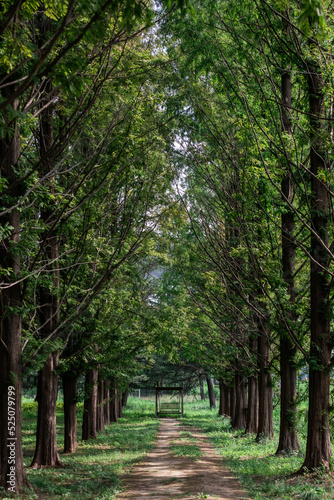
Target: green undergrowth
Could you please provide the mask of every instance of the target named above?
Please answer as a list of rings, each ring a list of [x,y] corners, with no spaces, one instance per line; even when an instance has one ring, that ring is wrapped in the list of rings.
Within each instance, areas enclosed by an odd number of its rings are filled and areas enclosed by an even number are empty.
[[[183,425],[194,426],[204,431],[219,453],[225,461],[226,465],[233,470],[250,497],[254,500],[266,500],[273,499],[288,500],[292,499],[309,500],[319,500],[334,499],[334,477],[326,474],[320,470],[311,474],[298,475],[294,474],[302,466],[305,450],[305,427],[306,423],[302,415],[298,423],[301,452],[280,457],[275,454],[278,444],[279,428],[275,426],[275,436],[273,440],[264,439],[257,443],[254,435],[246,435],[241,431],[231,430],[229,418],[219,417],[217,410],[210,411],[204,402],[187,403],[185,416],[181,421]],[[275,422],[279,423],[278,407],[275,411]]]
[[[119,423],[109,425],[106,431],[99,434],[96,440],[81,441],[82,405],[78,409],[78,451],[74,454],[63,454],[63,403],[57,403],[57,438],[60,455],[64,467],[54,469],[48,468],[34,470],[29,467],[32,461],[34,452],[37,410],[37,404],[33,402],[23,402],[23,435],[24,459],[29,480],[32,486],[32,490],[17,498],[28,499],[53,499],[64,498],[86,500],[90,499],[111,500],[121,491],[121,477],[129,468],[142,459],[145,455],[155,444],[156,435],[159,423],[154,415],[154,402],[133,400],[130,398],[124,417],[120,419]]]

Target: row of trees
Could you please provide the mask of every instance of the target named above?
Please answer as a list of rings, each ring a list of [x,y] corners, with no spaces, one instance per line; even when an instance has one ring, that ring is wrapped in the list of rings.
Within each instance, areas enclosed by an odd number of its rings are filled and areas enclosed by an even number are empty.
[[[154,343],[150,317],[143,311],[150,290],[139,283],[145,275],[142,262],[152,246],[155,228],[172,200],[169,190],[173,173],[167,168],[166,137],[168,126],[162,107],[163,99],[158,74],[163,71],[168,58],[153,46],[154,31],[162,20],[149,3],[133,1],[128,2],[71,0],[67,2],[3,2],[1,6],[0,29],[0,89],[1,229],[0,263],[1,275],[0,412],[0,486],[8,489],[10,468],[8,441],[8,405],[16,409],[15,492],[28,485],[23,465],[21,427],[22,371],[38,370],[38,415],[36,448],[33,463],[35,467],[60,464],[56,440],[56,406],[59,372],[63,376],[66,406],[73,396],[78,375],[87,372],[87,394],[96,389],[97,369],[101,378],[100,389],[105,379],[116,390],[116,382],[122,385],[134,368],[134,358]],[[75,408],[70,408],[66,431],[69,440],[65,448],[75,450]],[[167,4],[162,10],[162,18],[169,13]],[[106,383],[103,390],[107,395],[111,388]],[[97,432],[87,430],[85,439]],[[178,4],[183,10],[187,4],[181,0]],[[9,396],[8,387],[16,388]]]
[[[181,0],[175,6],[133,2],[71,0],[64,3],[4,2],[0,19],[0,92],[1,230],[0,455],[1,487],[8,487],[8,387],[15,387],[16,437],[16,492],[28,484],[23,466],[21,431],[22,371],[38,370],[38,422],[34,466],[60,464],[56,442],[55,415],[59,372],[63,378],[66,418],[67,451],[76,449],[75,385],[80,375],[87,375],[84,438],[90,438],[102,427],[102,416],[95,420],[102,402],[115,413],[116,392],[123,390],[142,359],[150,359],[153,352],[166,353],[173,362],[185,359],[189,370],[219,379],[221,391],[220,413],[231,414],[233,427],[244,427],[258,436],[272,436],[272,372],[281,373],[281,425],[278,453],[300,449],[296,429],[296,374],[299,366],[309,365],[310,388],[308,445],[303,468],[330,467],[330,377],[333,337],[331,330],[332,231],[333,227],[331,204],[332,120],[331,7],[314,0],[274,4],[261,0],[192,3],[192,10]]]
[[[196,18],[188,17],[186,23],[176,15],[166,20],[170,54],[180,58],[174,69],[174,81],[167,105],[179,118],[175,126],[173,162],[185,184],[179,188],[189,225],[175,229],[176,243],[181,240],[184,247],[174,250],[176,267],[199,311],[210,319],[210,324],[198,326],[198,341],[193,344],[203,346],[203,333],[209,344],[203,356],[221,383],[223,412],[231,414],[229,402],[231,387],[235,390],[232,424],[257,433],[257,438],[273,436],[272,372],[279,369],[281,380],[281,422],[278,453],[299,450],[296,422],[296,376],[298,367],[309,367],[309,405],[307,451],[301,470],[322,467],[329,471],[331,459],[330,426],[330,380],[333,344],[331,303],[333,267],[332,239],[333,225],[332,200],[332,117],[333,103],[331,38],[333,31],[331,6],[317,1],[272,3],[264,1],[206,3],[196,5]],[[248,379],[248,404],[246,398],[245,379]]]

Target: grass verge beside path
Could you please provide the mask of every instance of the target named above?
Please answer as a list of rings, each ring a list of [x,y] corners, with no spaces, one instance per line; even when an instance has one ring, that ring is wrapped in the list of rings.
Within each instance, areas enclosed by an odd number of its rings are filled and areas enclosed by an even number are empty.
[[[63,454],[63,418],[62,403],[57,404],[57,432],[60,455],[65,467],[56,469],[46,468],[35,470],[29,468],[34,453],[37,410],[37,403],[29,402],[23,402],[23,431],[24,461],[26,465],[28,477],[33,489],[26,494],[15,498],[26,499],[50,499],[67,498],[85,500],[95,499],[102,500],[113,500],[121,488],[120,477],[134,464],[143,459],[147,452],[154,447],[159,423],[154,416],[154,403],[144,401],[138,404],[138,399],[133,406],[131,399],[123,417],[118,424],[110,424],[106,431],[99,434],[97,440],[90,440],[86,443],[79,439],[77,454]],[[81,433],[82,412],[79,407],[78,416],[78,437]],[[0,491],[0,498],[12,498],[2,497]]]
[[[304,428],[304,422],[300,422],[300,443],[302,447],[302,453],[286,456],[279,456],[275,455],[278,444],[279,428],[275,429],[275,440],[265,440],[256,444],[254,435],[246,435],[240,431],[230,429],[230,419],[219,417],[217,410],[209,411],[207,402],[186,403],[184,418],[180,421],[187,426],[194,426],[204,431],[214,446],[225,461],[226,465],[232,469],[253,500],[268,500],[272,499],[287,500],[297,499],[302,500],[321,500],[334,499],[334,477],[325,475],[321,469],[316,473],[299,476],[292,475],[302,466],[305,449]]]

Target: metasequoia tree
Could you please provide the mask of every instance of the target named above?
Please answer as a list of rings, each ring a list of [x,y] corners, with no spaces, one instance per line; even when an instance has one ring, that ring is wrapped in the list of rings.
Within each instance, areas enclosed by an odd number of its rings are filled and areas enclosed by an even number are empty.
[[[95,367],[87,371],[85,378],[85,400],[83,417],[82,432],[82,439],[87,440],[91,438],[95,439],[97,436],[97,414],[98,392],[98,371]]]
[[[224,302],[224,294],[233,297],[234,302],[240,305],[231,287],[228,294],[216,277],[213,263],[203,251],[187,224],[183,223],[183,227],[173,228],[172,243],[170,240],[171,232],[166,232],[166,244],[173,244],[173,253],[170,249],[171,258],[165,268],[164,275],[164,294],[159,297],[162,305],[169,295],[169,301],[177,308],[189,308],[191,322],[186,328],[186,336],[182,341],[176,337],[174,341],[180,345],[182,357],[186,357],[190,360],[196,360],[202,368],[208,382],[210,383],[209,373],[221,382],[225,382],[226,394],[231,387],[231,397],[227,396],[227,400],[232,399],[232,405],[227,401],[224,413],[230,415],[232,420],[232,426],[236,428],[246,428],[247,403],[246,384],[249,366],[245,369],[245,360],[237,347],[240,343],[243,327],[236,310],[234,316],[231,307]],[[195,213],[194,204],[192,200],[192,225],[196,227],[197,234],[205,232],[208,228],[206,222]],[[225,391],[221,390],[220,405],[224,404]],[[182,294],[184,286],[189,291],[190,299]],[[218,256],[218,250],[216,246],[216,259],[221,259],[223,254]],[[214,407],[214,398],[210,403],[210,407]],[[212,389],[208,383],[209,393]],[[182,245],[178,245],[178,241],[182,241]],[[210,222],[212,228],[213,223],[212,218]],[[204,242],[206,236],[202,236]],[[209,252],[209,247],[205,249]]]
[[[1,486],[17,492],[17,486],[21,489],[28,485],[23,463],[21,427],[22,366],[21,355],[21,335],[22,323],[21,319],[22,297],[19,281],[20,271],[20,256],[17,250],[20,238],[20,211],[16,208],[11,210],[8,205],[4,207],[5,213],[2,229],[2,238],[0,250],[2,280],[6,281],[6,287],[1,296],[1,333],[0,354],[1,358],[0,379],[1,424],[0,429],[0,454]],[[0,151],[1,173],[8,183],[15,181],[16,177],[15,171],[20,153],[20,136],[17,122],[11,119],[12,131],[8,130],[4,137],[0,138]],[[8,438],[13,437],[15,456],[15,478],[12,484],[8,483],[8,476],[11,472],[9,456]],[[20,185],[17,185],[9,202],[9,206],[15,204],[21,193]],[[10,408],[16,409],[13,413],[15,425],[11,425],[8,419],[8,412]],[[13,106],[14,111],[18,106],[18,101],[14,101]],[[8,434],[13,429],[13,434]]]
[[[300,449],[295,422],[297,393],[296,388],[296,346],[289,335],[289,331],[282,330],[280,337],[280,371],[285,374],[281,381],[280,420],[280,433],[277,453]],[[282,162],[282,168],[284,172],[281,183],[282,199],[285,207],[282,212],[282,275],[287,285],[291,309],[288,313],[288,318],[292,329],[296,320],[295,305],[296,296],[295,275],[296,246],[294,241],[295,225],[295,214],[290,206],[293,202],[294,194],[294,188],[292,170],[289,165],[289,157],[285,155]],[[282,101],[281,116],[282,131],[292,137],[293,133],[291,116],[292,100],[292,91],[291,64],[287,63],[288,67],[281,74],[281,97]],[[287,10],[284,14],[283,25],[288,39],[290,35],[289,14]],[[286,205],[285,200],[289,201]]]
[[[256,355],[259,393],[256,389],[255,379],[251,378],[251,421],[259,437],[264,435],[271,437],[273,433],[271,367],[270,325],[266,295],[269,291],[263,289],[263,282],[266,277],[262,267],[258,265],[258,252],[265,256],[268,252],[268,246],[263,237],[264,233],[263,227],[270,226],[267,220],[253,215],[252,209],[245,199],[242,203],[238,192],[248,193],[247,187],[242,185],[242,165],[239,166],[239,176],[234,169],[238,166],[236,155],[230,169],[225,166],[229,157],[228,142],[225,147],[221,138],[219,156],[213,161],[215,150],[210,153],[201,151],[201,160],[195,146],[192,152],[187,144],[188,163],[195,160],[193,165],[194,175],[190,189],[191,208],[188,213],[199,244],[198,271],[205,280],[201,287],[201,291],[196,298],[193,289],[195,280],[191,279],[189,289],[194,297],[212,321],[216,321],[225,332],[227,340],[249,352],[248,356]],[[232,422],[237,427],[246,427],[246,400],[242,381],[246,375],[235,364],[234,391],[233,400],[239,404],[233,405]],[[258,191],[257,187],[253,186],[250,192],[256,194],[261,203],[267,203],[267,193]],[[210,165],[205,167],[205,161],[210,158]],[[266,259],[262,258],[262,266],[267,265]],[[241,243],[246,245],[240,253]],[[256,341],[251,343],[252,336]],[[240,181],[234,182],[238,176]],[[262,184],[261,178],[257,183]]]
[[[77,404],[76,406],[77,398],[76,387],[78,376],[77,370],[70,369],[63,373],[62,374],[62,380],[64,403],[64,453],[75,453],[77,449]]]
[[[36,351],[48,358],[48,381],[52,380],[57,362],[57,352],[52,359],[50,340],[61,337],[63,327],[94,299],[115,268],[139,247],[146,223],[142,221],[140,236],[116,261],[112,258],[100,269],[91,293],[87,293],[79,308],[64,321],[59,315],[65,301],[58,300],[62,277],[58,270],[58,263],[65,251],[59,244],[64,226],[75,209],[110,180],[107,175],[103,176],[84,193],[85,183],[92,175],[93,163],[85,159],[78,170],[74,152],[85,123],[111,74],[125,57],[126,47],[131,45],[153,21],[153,11],[146,5],[129,2],[125,11],[122,4],[108,1],[93,4],[74,0],[65,5],[52,1],[37,8],[33,2],[19,2],[1,13],[1,82],[2,142],[5,160],[2,164],[4,204],[2,208],[3,226],[1,264],[3,271],[2,292],[4,339],[1,349],[4,384],[15,385],[15,392],[20,398],[22,301],[27,291],[40,290],[38,306],[40,313],[27,319],[29,333],[24,345],[29,345],[31,330],[39,344]],[[16,402],[17,423],[16,446],[16,492],[26,484],[23,471],[20,429],[20,402]],[[59,462],[54,440],[49,432],[43,432],[40,424],[38,434],[45,434],[38,440],[37,449],[45,438],[54,451],[46,457],[36,449],[34,465],[50,465]],[[97,160],[112,141],[106,141],[108,134],[123,117],[115,115],[104,138],[89,155]],[[4,431],[1,437],[1,486],[7,487],[8,460],[6,447],[2,446],[5,436]],[[7,416],[4,404],[1,416],[1,428],[6,429]],[[47,389],[56,396],[56,379]],[[19,213],[24,209],[25,225],[21,223]],[[11,46],[15,47],[8,59],[6,49]],[[6,389],[3,384],[0,398],[6,398]],[[20,149],[19,129],[23,138],[24,147]],[[43,402],[41,392],[44,385],[40,383],[39,398]],[[39,282],[28,280],[39,275]],[[81,267],[74,261],[68,266]],[[130,166],[124,161],[123,171]],[[127,222],[125,233],[132,226]],[[121,133],[126,134],[126,126]]]
[[[254,250],[254,236],[246,230],[252,218],[235,216],[244,236],[238,251],[246,244],[248,256],[244,275],[239,284],[249,289],[253,302],[244,294],[245,303],[258,314],[258,328],[268,313],[263,339],[272,345],[279,335],[281,347],[281,422],[279,452],[299,448],[295,426],[296,400],[296,364],[298,351],[310,365],[310,407],[307,455],[304,466],[309,469],[323,465],[327,470],[331,454],[328,429],[329,408],[328,404],[330,356],[332,345],[330,340],[328,303],[331,252],[328,240],[331,224],[328,210],[329,180],[326,174],[329,152],[325,123],[326,117],[326,79],[325,72],[327,52],[325,34],[317,38],[325,18],[330,23],[331,9],[323,13],[316,2],[300,6],[291,1],[288,11],[275,9],[268,3],[249,1],[241,6],[230,2],[224,15],[220,5],[211,4],[199,12],[197,19],[186,24],[170,24],[171,28],[179,27],[179,38],[189,50],[183,52],[180,62],[190,64],[186,54],[191,54],[193,73],[188,73],[193,88],[182,87],[180,111],[182,123],[178,130],[185,130],[184,155],[190,157],[189,137],[193,137],[192,159],[187,161],[196,172],[211,169],[222,172],[239,157],[237,168],[241,184],[239,192],[257,200],[257,208],[268,227],[267,234],[257,238],[258,252]],[[197,198],[204,216],[210,226],[210,236],[203,245],[212,245],[212,215],[217,208],[207,209],[199,194]],[[221,186],[213,191],[220,203],[226,195],[226,189],[222,192],[222,173],[215,184]],[[267,196],[259,195],[258,181],[265,184],[272,199],[270,211]],[[311,352],[308,356],[305,347],[305,336],[310,321]],[[262,296],[253,293],[248,281],[249,276],[254,277]],[[213,157],[219,150],[224,152],[224,168]],[[303,290],[308,290],[311,304],[310,314],[307,309]],[[224,275],[231,274],[232,261],[226,259]],[[228,137],[229,123],[234,121],[236,131]],[[305,271],[309,260],[311,264],[311,284]],[[207,93],[200,91],[207,81]],[[228,117],[222,126],[222,114]],[[215,264],[219,269],[220,259],[216,258]],[[305,148],[305,142],[309,145],[310,154]],[[265,315],[262,307],[267,302]],[[299,289],[295,288],[298,276]],[[210,146],[211,154],[205,154]],[[231,206],[225,209],[233,213]],[[280,267],[273,267],[280,261]]]
[[[23,70],[21,63],[23,54],[18,50],[13,57],[13,61],[9,61],[4,58],[1,63],[3,68],[10,64],[12,78],[8,80],[8,76],[3,74],[2,83],[4,90],[2,90],[2,109],[13,109],[7,120],[5,115],[4,126],[12,128],[13,113],[19,107],[17,98],[21,98],[20,107],[26,111],[32,108],[32,104],[41,108],[40,144],[41,162],[37,162],[36,167],[30,168],[30,174],[20,170],[18,161],[21,160],[19,142],[17,142],[15,163],[12,163],[13,175],[10,175],[10,170],[2,168],[2,173],[6,182],[7,196],[11,201],[11,206],[4,207],[3,216],[15,217],[16,223],[10,226],[17,241],[21,231],[18,207],[24,203],[27,191],[24,179],[28,179],[34,172],[40,169],[42,178],[47,179],[50,172],[48,168],[52,159],[50,151],[53,147],[52,116],[52,103],[57,95],[52,95],[52,91],[47,82],[40,80],[40,85],[36,84],[38,80],[37,73],[50,53],[53,46],[64,32],[70,21],[74,7],[73,1],[67,11],[60,13],[50,10],[45,11],[45,17],[65,14],[63,20],[53,34],[52,41],[47,45],[47,49],[38,51],[38,63],[23,67],[27,72],[20,81],[24,81],[24,85],[17,85],[13,82]],[[6,333],[11,339],[11,352],[18,354],[21,349],[21,340],[20,336],[22,316],[22,312],[17,310],[18,302],[15,311],[7,306],[3,316],[7,317],[9,322],[6,328]],[[4,14],[7,26],[2,37],[2,42],[5,46],[12,33],[18,37],[15,27],[18,18],[24,20],[24,16],[34,17],[30,5],[26,5],[19,13],[11,10]],[[17,474],[15,484],[17,492],[26,483],[21,471],[23,464],[20,449],[21,445],[20,426],[20,402],[16,406],[17,419],[16,470]],[[42,300],[44,308],[41,312],[42,328],[52,330],[51,321],[55,320],[55,309],[57,312],[57,306],[51,307],[52,311],[47,311],[49,301],[45,296]],[[17,392],[20,396],[20,376],[21,372],[20,361],[18,367],[9,366],[5,360],[8,355],[4,352],[3,368],[8,368],[8,372],[2,378],[8,385],[10,373],[17,381]],[[10,272],[5,278],[5,282],[2,292],[2,303],[6,303],[8,297],[12,296],[13,290],[20,292],[20,303],[22,303],[22,292],[19,283],[11,285]],[[7,448],[1,445],[4,452],[2,456],[1,469],[2,476],[1,483],[2,487],[8,487],[7,480],[7,472],[8,462],[5,452]],[[48,249],[43,255],[50,254],[47,259],[57,257],[53,254],[56,247],[53,242],[54,237],[46,231],[45,244]],[[2,265],[8,261],[6,240],[3,240],[3,248],[6,249],[3,254]],[[7,416],[2,414],[2,430],[8,426],[4,423]],[[57,452],[48,454],[52,464]],[[30,87],[36,92],[29,95],[24,94]],[[42,27],[38,26],[40,33],[36,34],[39,41],[42,34]],[[43,13],[36,13],[35,20],[44,15]],[[11,267],[17,276],[18,266]],[[50,376],[52,377],[53,363],[49,367]],[[17,317],[14,326],[11,319]],[[2,397],[5,397],[6,391],[2,391]],[[18,130],[14,123],[14,131]],[[6,134],[11,134],[10,128]],[[17,48],[23,46],[18,43]],[[13,134],[17,138],[17,131]],[[67,47],[64,53],[71,48]],[[17,254],[16,262],[19,263]],[[98,19],[98,14],[94,20]],[[28,23],[24,26],[28,28]],[[82,36],[87,26],[83,30]],[[51,166],[51,176],[53,171]],[[10,329],[12,324],[14,329]],[[56,392],[56,388],[51,392]],[[38,42],[36,46],[38,50]]]
[[[296,325],[294,272],[295,266],[295,245],[301,244],[294,237],[294,220],[297,206],[297,214],[303,225],[303,229],[311,229],[310,250],[302,246],[311,261],[310,296],[311,307],[310,312],[310,343],[311,347],[309,359],[310,376],[309,391],[309,413],[308,442],[305,461],[301,470],[324,466],[328,471],[331,452],[328,421],[329,415],[329,374],[332,345],[330,338],[330,323],[328,306],[330,289],[329,284],[329,275],[330,249],[328,243],[329,217],[328,210],[328,190],[327,179],[323,178],[327,169],[328,147],[323,125],[326,114],[324,104],[324,80],[321,64],[325,67],[325,60],[319,60],[319,43],[315,41],[317,34],[313,26],[319,26],[319,13],[309,16],[302,36],[289,17],[289,13],[285,12],[281,15],[284,29],[292,43],[284,44],[290,66],[296,64],[295,40],[298,35],[300,42],[297,54],[299,65],[304,67],[307,78],[307,84],[304,95],[308,98],[309,106],[306,110],[309,116],[309,124],[300,119],[304,141],[309,127],[310,156],[307,171],[310,175],[311,204],[305,211],[304,202],[300,197],[299,207],[294,200],[296,190],[292,185],[294,155],[289,154],[288,147],[292,134],[291,115],[291,73],[284,70],[281,78],[282,98],[282,133],[281,146],[270,141],[273,147],[281,150],[280,155],[285,161],[284,175],[282,179],[281,191],[285,207],[282,216],[282,264],[283,278],[286,282],[290,302],[287,316],[288,322],[282,317],[285,330],[281,334],[281,370],[282,380],[281,433],[278,451],[287,451],[299,448],[294,422],[296,387],[295,352],[298,345],[298,332],[293,331]],[[271,17],[270,31],[283,44],[284,34],[278,37],[275,27],[275,18]],[[264,164],[266,174],[277,190],[278,188],[274,174]],[[263,19],[271,14],[271,9],[265,11],[265,4],[261,12]],[[301,197],[309,192],[299,186]],[[295,133],[294,143],[298,151],[298,137]],[[302,172],[305,167],[305,163],[298,166]],[[254,127],[254,137],[258,136],[258,130]],[[275,45],[271,43],[271,50],[275,49]],[[312,224],[307,221],[310,215]],[[271,108],[267,100],[266,107]],[[259,154],[263,155],[259,146]]]
[[[329,185],[325,176],[328,169],[327,141],[324,136],[324,120],[325,116],[324,99],[324,82],[321,68],[313,52],[308,64],[309,117],[310,121],[310,163],[311,185],[311,249],[310,253],[311,261],[310,291],[311,295],[311,323],[309,371],[309,403],[308,426],[306,457],[302,468],[312,469],[323,465],[329,471],[332,453],[331,446],[329,424],[330,398],[330,370],[332,363],[333,335],[330,330],[330,306],[331,278],[328,273],[330,262],[330,258],[328,254],[328,244],[330,223],[329,212]],[[311,52],[316,48],[311,43]]]
[[[57,449],[56,428],[56,405],[58,393],[58,378],[56,371],[58,367],[59,353],[57,351],[49,353],[45,363],[39,372],[37,392],[38,410],[35,454],[32,463],[33,468],[42,465],[62,465]],[[58,238],[52,223],[53,204],[51,199],[50,204],[40,212],[40,218],[46,229],[42,236],[42,257],[51,282],[40,286],[39,295],[40,338],[45,339],[52,335],[59,321],[59,292],[60,276],[58,263],[59,253],[59,245]],[[49,97],[52,93],[52,86],[50,81],[46,81],[40,97],[42,110],[39,114],[39,155],[40,161],[39,174],[41,178],[50,176],[54,171],[54,160],[50,153],[54,145],[53,116],[54,112],[53,99]],[[39,12],[36,16],[36,28],[38,32],[38,44],[40,48],[47,41],[51,27],[51,20]],[[54,195],[54,188],[50,186],[50,195]],[[47,420],[44,415],[50,415]],[[50,181],[54,181],[54,176]]]

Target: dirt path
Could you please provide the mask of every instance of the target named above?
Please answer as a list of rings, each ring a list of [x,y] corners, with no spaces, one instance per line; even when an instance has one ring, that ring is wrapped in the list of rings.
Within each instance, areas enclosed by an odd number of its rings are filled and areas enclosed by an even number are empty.
[[[225,466],[217,453],[209,442],[198,430],[179,425],[179,421],[172,419],[162,419],[157,439],[157,447],[148,454],[143,462],[132,470],[130,474],[125,477],[123,481],[126,490],[116,497],[120,499],[136,499],[145,498],[153,500],[190,499],[201,498],[225,500],[230,499],[248,499],[247,495],[241,488],[237,480]],[[174,455],[177,450],[188,453],[192,452],[200,455],[196,459],[185,456]]]

